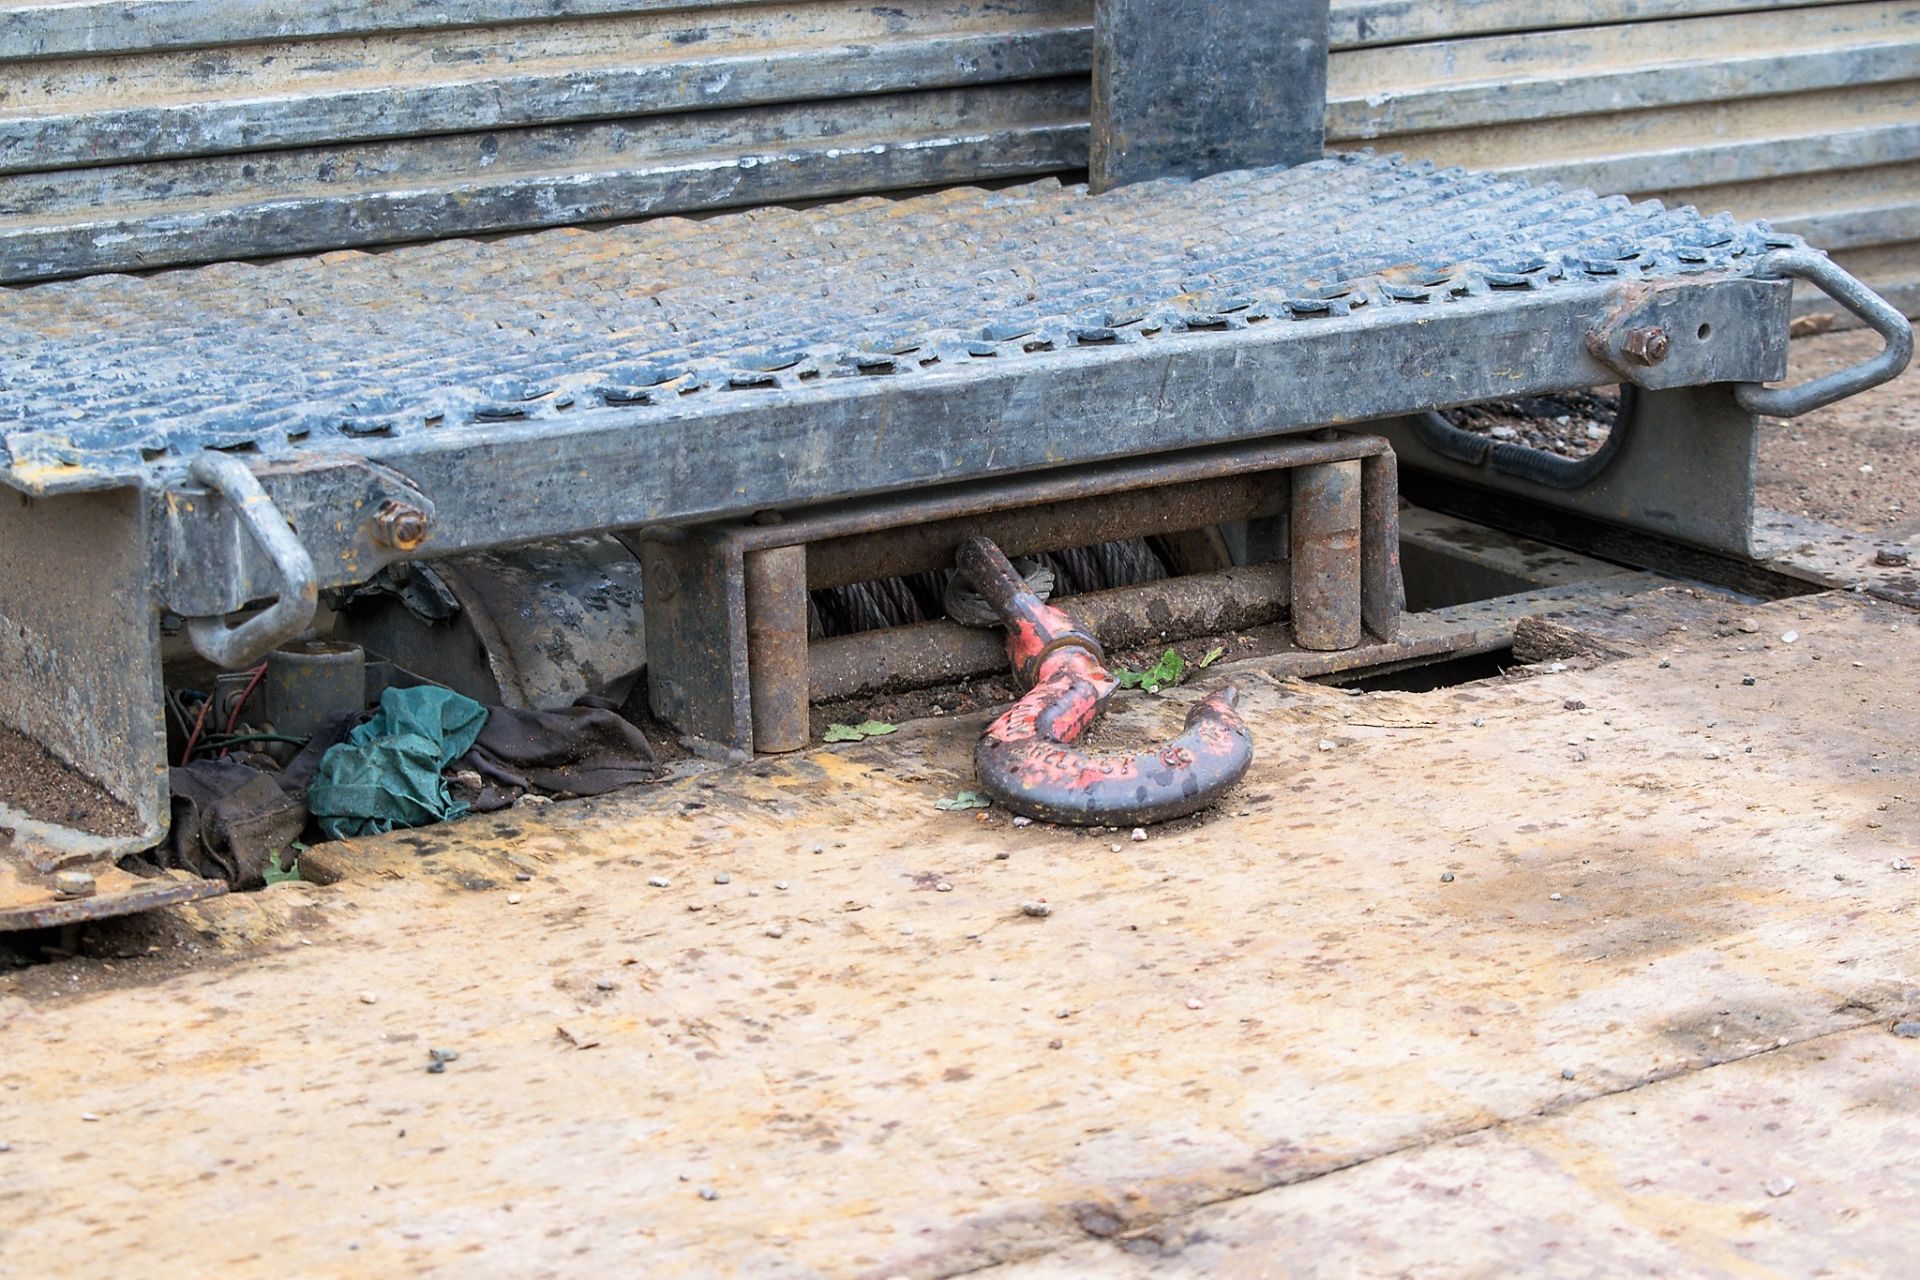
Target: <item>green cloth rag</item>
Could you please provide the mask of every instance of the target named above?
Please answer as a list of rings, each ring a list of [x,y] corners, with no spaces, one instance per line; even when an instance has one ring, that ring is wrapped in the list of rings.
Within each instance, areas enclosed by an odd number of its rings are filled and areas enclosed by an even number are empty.
[[[469,806],[453,800],[441,774],[449,763],[469,751],[489,717],[484,705],[444,688],[387,688],[374,715],[323,755],[307,794],[308,809],[329,839],[387,832],[398,827],[417,827],[465,815]]]

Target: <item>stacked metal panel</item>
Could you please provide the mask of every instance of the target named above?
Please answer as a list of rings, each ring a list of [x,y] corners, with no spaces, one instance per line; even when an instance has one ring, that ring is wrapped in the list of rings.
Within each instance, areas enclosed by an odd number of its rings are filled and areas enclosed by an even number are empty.
[[[1327,137],[1335,148],[1373,146],[1452,164],[1735,213],[1805,237],[1910,314],[1920,312],[1920,3],[1836,3],[1831,0],[1464,0],[1442,5],[1402,0],[1334,0]]]
[[[783,5],[677,0],[62,0],[0,6],[0,279],[27,280],[96,271],[327,249],[1038,174],[1084,165],[1092,0],[890,0],[884,5],[825,0]]]
[[[1085,165],[1092,0],[823,0],[783,5],[690,0],[45,0],[0,5],[0,281],[570,224],[1076,170]],[[1920,3],[1904,0],[1332,0],[1328,140],[1335,149],[1369,147],[1525,177],[1728,210],[1803,235],[1910,312],[1920,310]]]

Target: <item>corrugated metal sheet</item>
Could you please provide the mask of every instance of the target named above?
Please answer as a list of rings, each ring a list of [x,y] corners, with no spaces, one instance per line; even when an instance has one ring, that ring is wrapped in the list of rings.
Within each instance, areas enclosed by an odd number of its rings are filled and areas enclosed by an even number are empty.
[[[287,252],[1074,170],[1084,165],[1092,0],[825,0],[789,5],[649,0],[64,0],[0,6],[0,280]],[[1920,311],[1920,3],[1804,0],[1332,0],[1328,138],[1337,150],[1366,146],[1527,177],[1731,210],[1802,234],[1911,311]]]
[[[1445,5],[1384,0],[1334,0],[1328,132],[1330,147],[1372,146],[1480,169],[1733,212],[1803,235],[1910,313],[1920,313],[1920,4],[1687,0],[1471,0]],[[1810,296],[1806,307],[1832,311]]]
[[[364,0],[354,3],[277,3],[270,0],[160,0],[0,5],[0,279],[31,279],[87,271],[328,248],[1061,171],[1084,164],[1092,0],[897,0],[873,5],[827,0],[788,5],[640,0]]]

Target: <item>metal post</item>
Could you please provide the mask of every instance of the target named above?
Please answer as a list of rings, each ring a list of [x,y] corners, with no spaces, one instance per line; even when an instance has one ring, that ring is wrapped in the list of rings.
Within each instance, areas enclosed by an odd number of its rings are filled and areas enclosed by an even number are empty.
[[[644,610],[650,708],[657,717],[684,733],[738,756],[751,752],[752,720],[749,691],[743,558],[739,547],[724,529],[642,531],[622,537],[640,558],[645,585]]]
[[[1291,553],[1291,602],[1295,642],[1304,649],[1337,650],[1356,647],[1362,640],[1361,578],[1362,462],[1355,460],[1297,468],[1292,472]]]
[[[785,546],[747,552],[744,557],[744,574],[748,665],[753,745],[759,753],[792,752],[806,747],[810,741],[807,604],[807,552],[805,546]]]
[[[1228,170],[1301,163],[1321,157],[1324,133],[1329,0],[1096,0],[1089,186],[1096,192],[1165,176],[1199,177]]]

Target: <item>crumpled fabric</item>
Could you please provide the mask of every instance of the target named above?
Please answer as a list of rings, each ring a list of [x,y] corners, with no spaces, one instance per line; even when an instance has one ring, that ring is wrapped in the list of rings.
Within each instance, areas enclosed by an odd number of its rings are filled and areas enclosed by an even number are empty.
[[[486,785],[473,804],[482,811],[510,805],[515,793],[530,791],[559,796],[592,796],[660,778],[664,773],[644,733],[600,700],[584,698],[573,707],[543,711],[490,706],[488,719],[472,748],[456,764],[479,775]]]
[[[441,771],[471,748],[487,722],[488,710],[482,704],[441,687],[387,688],[375,713],[322,756],[306,794],[307,806],[324,836],[333,840],[426,825],[465,815],[469,807],[452,796]]]
[[[307,823],[307,810],[297,796],[287,794],[269,774],[233,760],[203,759],[170,770],[171,817],[168,841],[147,856],[160,867],[181,869],[199,876],[224,880],[236,891],[261,887],[270,856],[299,840]]]

